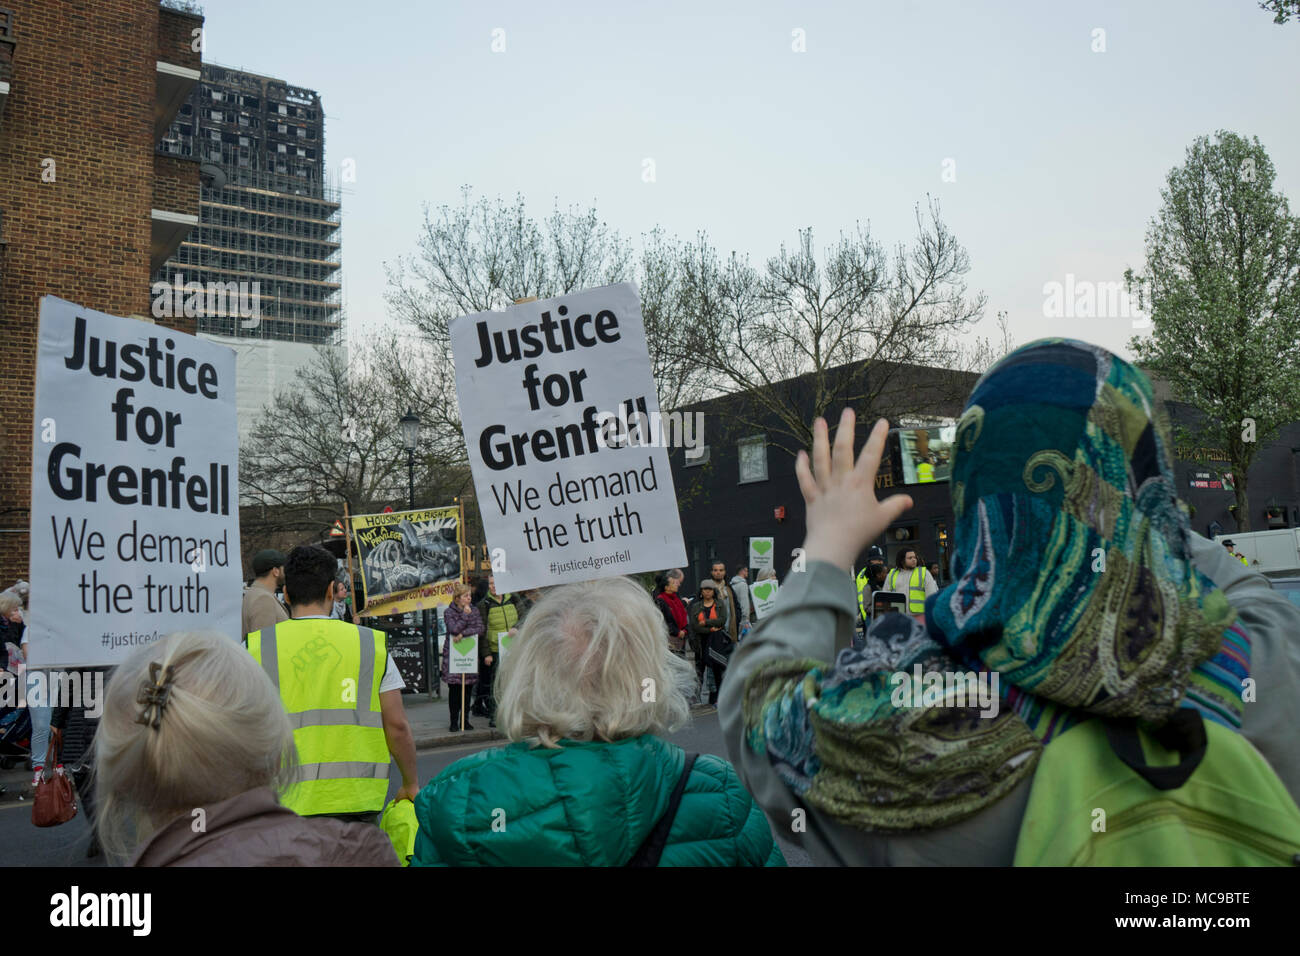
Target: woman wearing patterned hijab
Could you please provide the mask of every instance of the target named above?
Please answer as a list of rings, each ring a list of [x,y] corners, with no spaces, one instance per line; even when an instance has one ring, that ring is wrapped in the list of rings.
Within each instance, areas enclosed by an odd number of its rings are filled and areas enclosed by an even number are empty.
[[[1246,736],[1268,760],[1294,798],[1300,793],[1300,762],[1291,739],[1300,723],[1300,648],[1288,635],[1300,632],[1300,611],[1276,600],[1265,580],[1227,562],[1220,549],[1191,531],[1176,493],[1168,431],[1145,375],[1119,357],[1083,342],[1055,339],[1032,343],[1006,356],[977,382],[958,425],[950,490],[956,520],[949,586],[926,600],[925,623],[890,614],[873,624],[862,649],[851,648],[856,606],[849,568],[854,557],[912,504],[904,494],[876,502],[873,489],[887,425],[878,421],[860,459],[853,461],[853,414],[846,410],[831,454],[825,421],[815,423],[812,470],[802,452],[796,468],[807,505],[806,574],[791,574],[774,615],[737,652],[718,708],[731,755],[746,784],[774,821],[802,807],[807,813],[805,844],[818,863],[1010,865],[1038,761],[1050,740],[1090,717],[1166,722],[1182,708]],[[932,672],[978,676],[983,694],[975,707],[931,706],[910,696]],[[1242,703],[1246,678],[1258,680],[1254,703]]]

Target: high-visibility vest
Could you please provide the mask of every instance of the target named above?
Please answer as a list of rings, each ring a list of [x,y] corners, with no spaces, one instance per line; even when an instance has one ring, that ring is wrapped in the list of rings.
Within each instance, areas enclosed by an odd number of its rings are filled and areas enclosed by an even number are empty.
[[[925,577],[925,569],[919,566],[910,572],[908,582],[908,604],[909,614],[924,614],[925,589],[924,585]],[[901,569],[890,569],[887,578],[887,590],[894,591],[902,590],[898,586]]]
[[[870,597],[872,592],[868,567],[857,573],[856,582],[858,594],[858,603],[861,620],[866,621],[870,618]]]
[[[301,815],[377,812],[383,808],[388,789],[390,758],[384,730],[378,688],[388,659],[384,632],[330,619],[287,620],[247,635],[247,646],[279,693],[291,725],[300,765],[292,785],[280,802]]]
[[[918,483],[928,483],[934,481],[934,467],[929,461],[920,463],[916,466]]]

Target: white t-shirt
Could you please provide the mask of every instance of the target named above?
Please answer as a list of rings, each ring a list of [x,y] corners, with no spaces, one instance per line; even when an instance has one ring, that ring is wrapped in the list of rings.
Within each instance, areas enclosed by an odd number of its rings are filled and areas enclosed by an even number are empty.
[[[385,670],[380,683],[379,692],[382,693],[394,690],[403,690],[406,686],[404,680],[390,652],[387,656]],[[325,620],[333,619],[323,615],[312,615],[296,618],[294,620],[320,619]]]

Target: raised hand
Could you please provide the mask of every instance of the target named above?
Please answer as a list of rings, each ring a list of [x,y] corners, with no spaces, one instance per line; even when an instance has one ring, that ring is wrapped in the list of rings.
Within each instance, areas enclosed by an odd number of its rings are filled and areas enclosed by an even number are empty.
[[[842,413],[833,450],[830,445],[826,420],[818,417],[813,426],[814,439],[811,466],[807,452],[800,451],[796,461],[796,474],[806,505],[806,534],[804,549],[807,560],[823,560],[849,570],[858,554],[914,504],[909,495],[897,494],[878,502],[875,496],[875,479],[884,448],[889,425],[883,418],[877,421],[856,464],[853,456],[854,412],[846,408]]]

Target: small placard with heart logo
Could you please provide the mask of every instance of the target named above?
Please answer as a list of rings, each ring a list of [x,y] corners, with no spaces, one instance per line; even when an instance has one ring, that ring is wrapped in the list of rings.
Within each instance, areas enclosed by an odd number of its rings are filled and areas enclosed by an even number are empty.
[[[771,613],[775,605],[779,588],[777,580],[767,580],[752,585],[750,589],[755,617],[760,620]]]
[[[760,571],[774,567],[774,537],[750,537],[749,542],[749,565],[756,571]]]
[[[449,674],[478,674],[478,637],[473,635],[468,635],[451,642],[451,650],[449,654]]]

